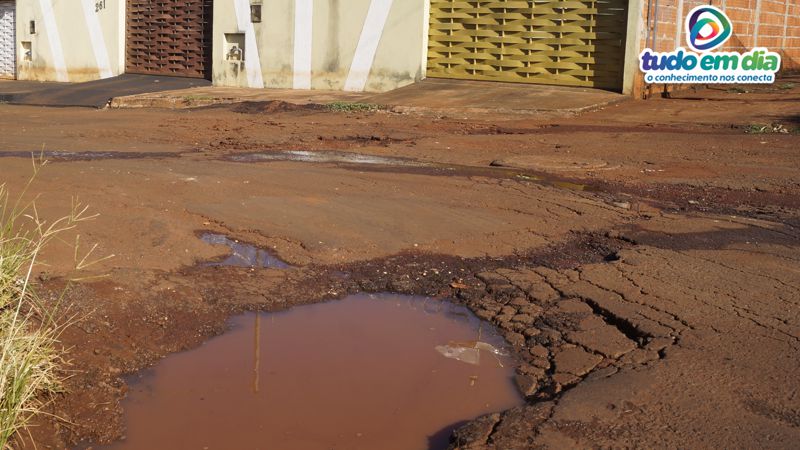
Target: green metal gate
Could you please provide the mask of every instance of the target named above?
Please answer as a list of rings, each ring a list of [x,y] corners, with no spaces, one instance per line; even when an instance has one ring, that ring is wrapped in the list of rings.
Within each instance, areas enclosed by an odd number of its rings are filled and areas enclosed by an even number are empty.
[[[499,0],[489,1],[431,0],[430,32],[427,76],[432,77],[550,84],[592,87],[620,90],[622,82],[627,21],[627,0]]]

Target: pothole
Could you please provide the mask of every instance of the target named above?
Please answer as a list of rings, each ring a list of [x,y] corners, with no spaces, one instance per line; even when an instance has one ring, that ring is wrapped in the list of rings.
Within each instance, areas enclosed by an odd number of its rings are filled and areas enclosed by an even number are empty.
[[[135,152],[113,151],[42,151],[0,151],[0,157],[27,158],[42,158],[47,160],[60,161],[84,161],[97,160],[120,159],[170,158],[171,157],[179,157],[181,153],[171,152]]]
[[[263,268],[286,269],[293,267],[267,250],[233,239],[221,234],[213,233],[203,233],[199,238],[204,242],[214,245],[224,245],[230,248],[230,254],[219,260],[205,262],[201,264],[208,267],[221,266],[256,268]]]
[[[488,413],[503,411],[524,403],[513,382],[514,362],[503,354],[505,340],[466,308],[441,300],[390,294],[370,295],[362,294],[331,302],[298,307],[279,313],[248,313],[232,319],[230,332],[211,340],[198,349],[170,356],[158,365],[139,374],[123,403],[127,426],[126,439],[103,448],[114,449],[139,448],[183,448],[380,449],[446,448],[451,431],[463,422]],[[466,352],[473,354],[468,358],[461,357]]]
[[[361,166],[359,170],[383,171],[387,170],[430,175],[459,176],[482,176],[513,179],[532,182],[565,190],[595,192],[601,191],[595,184],[585,184],[556,177],[539,168],[540,172],[532,173],[520,173],[512,169],[532,170],[536,167],[520,167],[500,161],[493,161],[489,167],[468,166],[417,161],[409,158],[381,156],[348,152],[326,151],[286,150],[288,151],[262,152],[231,154],[223,158],[228,161],[252,163],[265,162],[292,161],[296,162],[341,164],[345,166]],[[601,168],[602,164],[594,165],[582,165],[577,164],[560,166],[565,170],[570,169],[591,170]],[[551,171],[558,171],[553,166]]]
[[[587,158],[547,155],[518,155],[496,160],[491,162],[490,166],[533,170],[545,172],[576,171],[590,171],[614,169],[620,166],[612,166],[606,161],[594,158]]]
[[[276,100],[270,101],[246,101],[234,104],[230,106],[231,111],[243,114],[257,114],[274,113],[296,111],[304,110],[309,111],[316,111],[325,110],[325,106],[318,104],[297,104]]]
[[[289,161],[315,163],[332,163],[366,165],[405,166],[423,167],[427,164],[406,158],[388,157],[373,155],[344,152],[328,151],[309,151],[291,150],[289,151],[261,152],[230,155],[226,159],[237,162],[256,162]]]

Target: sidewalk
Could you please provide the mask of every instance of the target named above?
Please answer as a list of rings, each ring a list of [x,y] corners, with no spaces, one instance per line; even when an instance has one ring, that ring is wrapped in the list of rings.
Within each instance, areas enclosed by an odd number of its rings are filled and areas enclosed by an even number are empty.
[[[109,105],[113,108],[142,108],[149,107],[178,109],[244,102],[266,102],[277,101],[295,104],[325,104],[335,102],[368,103],[384,106],[393,112],[404,113],[430,114],[489,113],[568,115],[594,109],[627,100],[629,97],[616,93],[593,89],[491,82],[436,79],[427,79],[418,83],[386,93],[357,93],[336,91],[276,89],[257,89],[222,87],[202,87],[119,97],[114,98]]]
[[[169,90],[174,91],[200,86],[210,86],[210,81],[200,79],[176,77],[128,74],[105,79],[79,83],[66,83],[8,80],[0,81],[0,102],[22,105],[45,106],[102,108],[107,106],[112,98],[120,96],[131,95]]]
[[[557,113],[578,113],[626,100],[628,96],[612,92],[596,89],[514,83],[457,80],[429,78],[421,82],[389,92],[368,97],[366,101],[378,104],[395,106],[396,110],[403,112],[415,112],[434,111],[442,113],[495,113],[518,114]]]
[[[361,102],[368,96],[362,93],[354,93],[338,91],[280,89],[261,89],[207,86],[127,96],[115,97],[110,104],[110,108],[164,108],[177,109],[246,102],[257,102],[280,101],[301,105],[314,103],[322,104],[340,101],[345,102]]]

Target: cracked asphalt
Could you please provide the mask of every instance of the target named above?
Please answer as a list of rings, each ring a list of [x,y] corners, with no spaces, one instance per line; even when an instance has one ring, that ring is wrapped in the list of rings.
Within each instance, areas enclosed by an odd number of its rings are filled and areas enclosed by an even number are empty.
[[[765,88],[745,95],[700,89],[689,97],[625,103],[594,112],[559,119],[515,116],[438,117],[377,111],[343,114],[300,107],[278,111],[234,106],[181,111],[53,109],[0,105],[0,181],[17,193],[31,174],[26,152],[45,150],[50,160],[28,193],[46,217],[60,217],[75,196],[100,215],[78,231],[82,245],[97,244],[96,257],[113,256],[81,271],[75,270],[74,234],[46,251],[37,273],[39,289],[55,298],[66,288],[66,300],[82,319],[63,336],[72,362],[66,391],[53,399],[49,411],[64,420],[41,419],[18,447],[59,448],[110,442],[125,435],[120,400],[126,392],[125,377],[177,351],[189,349],[224,331],[227,317],[245,310],[274,311],[358,293],[387,291],[454,299],[500,330],[519,360],[515,381],[526,401],[523,406],[478,418],[452,431],[451,449],[594,448],[598,447],[691,448],[794,448],[800,440],[800,251],[800,161],[798,132],[759,134],[745,133],[753,123],[781,123],[787,131],[800,128],[799,87],[777,92]],[[226,248],[201,242],[202,232],[219,233],[271,251],[296,268],[285,271],[201,265],[226,254]],[[285,151],[338,152],[334,162],[247,159],[234,156]],[[360,164],[347,153],[385,157],[380,164]]]

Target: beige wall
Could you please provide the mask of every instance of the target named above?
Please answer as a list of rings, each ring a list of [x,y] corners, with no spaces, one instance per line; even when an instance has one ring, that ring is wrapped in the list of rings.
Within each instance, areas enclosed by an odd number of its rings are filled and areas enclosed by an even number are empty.
[[[215,84],[237,86],[382,91],[393,89],[421,79],[424,73],[428,0],[214,0],[213,79]],[[17,8],[18,78],[48,81],[86,81],[125,73],[125,0],[105,0],[105,8],[96,11],[98,0],[18,0]],[[251,43],[246,46],[247,57],[242,64],[226,61],[226,33],[241,33]],[[262,23],[250,23],[250,4],[262,3]],[[25,61],[22,42],[30,43],[31,61]],[[29,33],[30,20],[36,21],[36,34]],[[237,5],[241,16],[237,19]]]
[[[424,75],[427,16],[426,0],[262,0],[262,23],[250,23],[250,0],[216,0],[214,7],[214,36],[213,81],[218,85],[281,88],[386,91],[420,80]],[[232,62],[226,58],[229,47],[225,34],[238,33],[245,44],[245,62]]]
[[[52,81],[85,81],[117,75],[124,72],[124,10],[125,0],[105,0],[104,8],[101,0],[17,0],[17,79]],[[26,61],[23,49],[23,42],[31,42],[31,61]],[[36,28],[35,34],[30,33],[30,20],[35,20]]]

